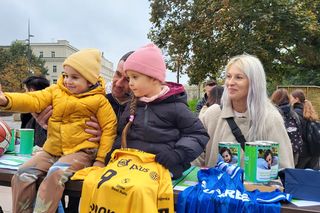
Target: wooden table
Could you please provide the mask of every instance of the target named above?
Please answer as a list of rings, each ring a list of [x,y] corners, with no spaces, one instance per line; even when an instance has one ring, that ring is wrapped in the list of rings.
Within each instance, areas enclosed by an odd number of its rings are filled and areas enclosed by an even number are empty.
[[[320,206],[298,207],[293,204],[289,203],[283,203],[281,208],[281,212],[286,213],[297,213],[308,212],[306,213],[316,212],[320,213]],[[71,195],[75,197],[81,197],[82,181],[67,181],[65,185],[65,189],[64,194],[67,195]],[[16,171],[11,170],[7,169],[0,169],[0,185],[6,186],[10,186],[11,184],[11,179],[13,175]],[[179,192],[180,191],[174,191],[175,197],[175,202],[176,202]]]

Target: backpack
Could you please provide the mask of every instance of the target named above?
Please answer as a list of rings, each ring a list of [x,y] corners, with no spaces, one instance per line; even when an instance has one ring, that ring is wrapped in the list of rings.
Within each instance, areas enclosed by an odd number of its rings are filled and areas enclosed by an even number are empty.
[[[320,156],[320,122],[316,121],[309,121],[307,122],[306,131],[306,137],[307,143],[311,156]]]
[[[291,142],[292,146],[293,153],[301,153],[302,151],[303,142],[302,135],[302,127],[300,119],[298,115],[294,110],[290,109],[290,111],[286,113],[280,108],[282,107],[278,107],[278,109],[283,118],[286,130]]]

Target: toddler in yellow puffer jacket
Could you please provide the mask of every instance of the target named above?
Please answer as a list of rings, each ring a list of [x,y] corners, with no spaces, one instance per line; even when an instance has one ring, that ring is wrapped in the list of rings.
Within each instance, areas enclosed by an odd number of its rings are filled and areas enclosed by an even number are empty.
[[[117,122],[113,109],[105,97],[105,83],[102,77],[99,76],[101,67],[101,54],[99,50],[95,49],[83,49],[69,56],[63,63],[64,71],[57,83],[43,90],[25,93],[3,93],[0,86],[0,109],[11,111],[26,112],[34,112],[38,113],[45,109],[48,105],[53,105],[53,112],[51,117],[48,122],[47,139],[43,147],[43,151],[38,153],[20,167],[17,173],[13,176],[11,184],[13,193],[13,212],[38,212],[41,208],[41,212],[55,212],[64,190],[64,184],[72,174],[76,171],[92,165],[103,167],[105,155],[109,152],[115,139]],[[100,143],[89,141],[90,135],[83,130],[86,128],[85,122],[90,120],[91,115],[96,117],[102,130]],[[47,175],[40,185],[36,196],[36,182],[39,177]]]

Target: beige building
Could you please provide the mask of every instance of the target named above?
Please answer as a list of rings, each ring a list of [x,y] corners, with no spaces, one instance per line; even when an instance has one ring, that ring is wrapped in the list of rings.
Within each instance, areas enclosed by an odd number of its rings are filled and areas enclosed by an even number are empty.
[[[45,64],[48,70],[48,75],[46,76],[50,83],[56,83],[58,78],[63,70],[62,65],[65,59],[70,55],[78,51],[78,49],[70,45],[70,43],[66,40],[58,40],[57,42],[47,43],[31,43],[30,46],[34,55],[40,57],[44,59],[46,63]],[[112,77],[114,72],[113,71],[113,63],[103,57],[102,58],[102,66],[101,75],[105,80],[107,84],[107,90],[110,89]]]

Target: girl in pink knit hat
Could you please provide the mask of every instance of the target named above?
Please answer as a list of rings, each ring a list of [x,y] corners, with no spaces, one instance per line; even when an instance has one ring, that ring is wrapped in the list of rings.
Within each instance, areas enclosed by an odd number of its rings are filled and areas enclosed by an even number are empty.
[[[200,120],[188,109],[187,102],[187,96],[183,86],[180,84],[169,82],[165,82],[166,72],[166,66],[161,51],[156,45],[151,43],[133,52],[128,58],[124,64],[124,69],[127,75],[129,82],[129,86],[133,94],[131,100],[119,121],[118,130],[118,136],[122,134],[122,140],[126,140],[128,148],[135,148],[150,153],[155,154],[155,160],[161,164],[169,170],[173,179],[179,178],[182,174],[182,172],[190,167],[190,163],[202,153],[208,141],[208,136]],[[112,149],[120,148],[121,137],[118,137]],[[108,161],[108,155],[106,160]]]

